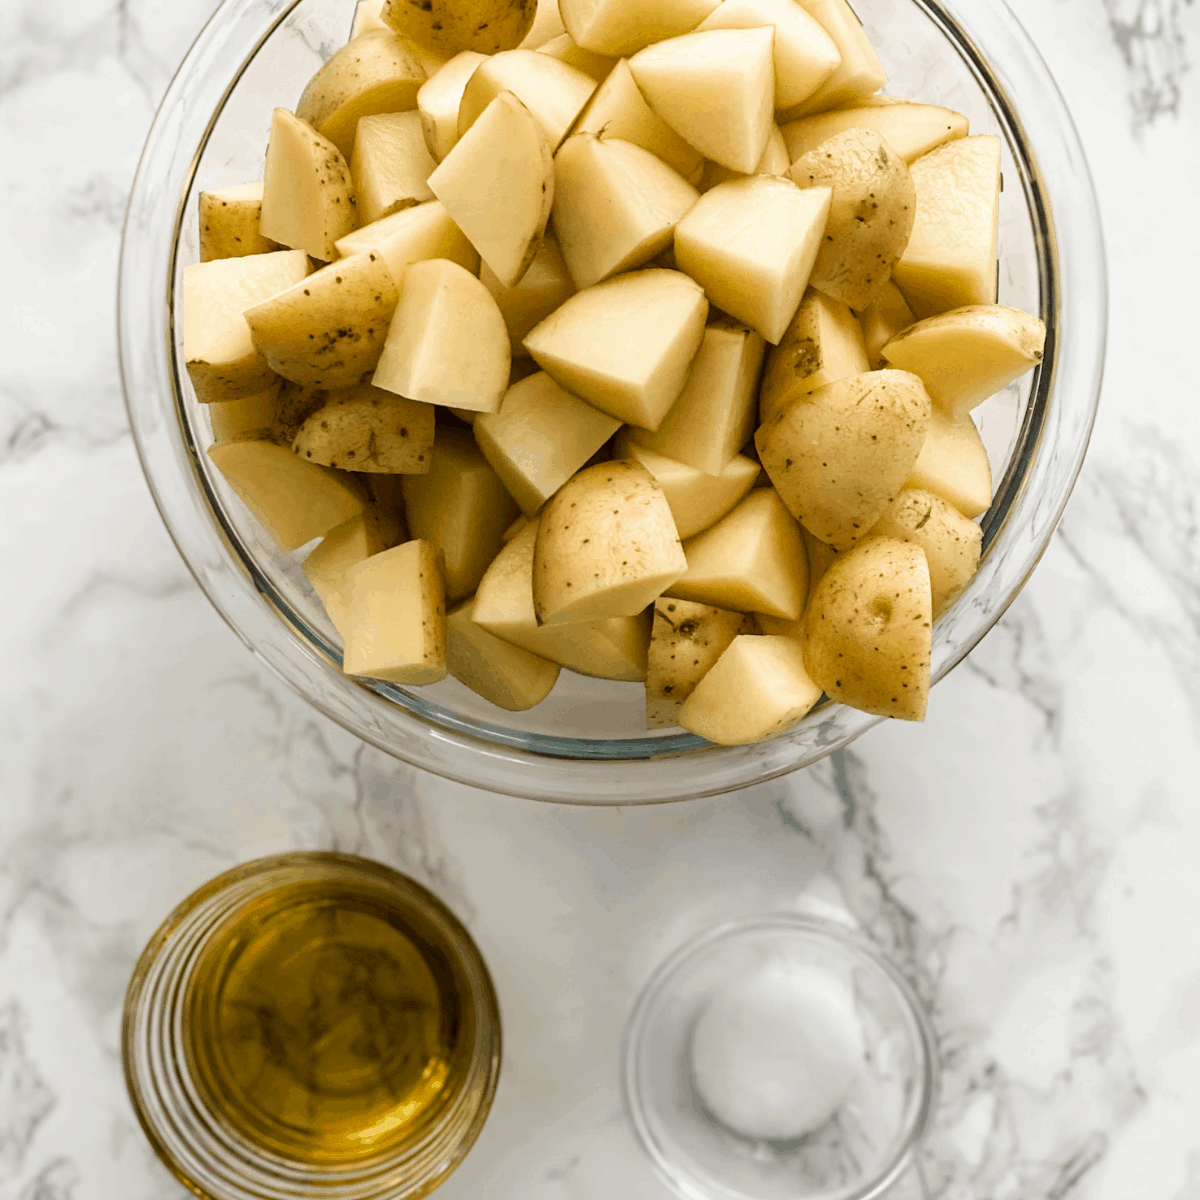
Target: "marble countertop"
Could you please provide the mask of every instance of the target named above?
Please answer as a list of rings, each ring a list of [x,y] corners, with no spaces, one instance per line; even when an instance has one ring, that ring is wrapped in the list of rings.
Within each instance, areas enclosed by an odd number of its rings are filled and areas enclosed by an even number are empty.
[[[251,658],[198,591],[164,531],[140,474],[121,402],[114,337],[114,284],[124,203],[142,140],[171,73],[213,7],[212,0],[4,0],[0,13],[0,221],[9,231],[1,276],[10,294],[0,332],[0,539],[4,566],[0,739],[0,1200],[150,1200],[183,1195],[148,1149],[124,1093],[118,1049],[122,996],[135,956],[168,909],[196,885],[240,860],[292,848],[340,848],[391,862],[437,891],[468,924],[492,966],[503,1007],[507,1058],[493,1113],[475,1149],[441,1194],[449,1200],[667,1200],[626,1128],[617,1091],[616,1043],[633,994],[666,952],[723,916],[765,906],[848,913],[895,955],[932,1008],[941,1040],[946,1082],[936,1130],[920,1162],[893,1193],[901,1200],[1196,1200],[1200,1195],[1200,907],[1200,408],[1194,371],[1200,153],[1200,7],[1191,0],[1018,0],[1014,7],[1044,50],[1075,115],[1097,179],[1111,256],[1111,338],[1101,414],[1087,464],[1061,528],[1030,585],[972,657],[935,691],[925,726],[883,725],[815,769],[736,795],[661,808],[583,811],[494,796],[426,777],[360,744],[311,709]]]

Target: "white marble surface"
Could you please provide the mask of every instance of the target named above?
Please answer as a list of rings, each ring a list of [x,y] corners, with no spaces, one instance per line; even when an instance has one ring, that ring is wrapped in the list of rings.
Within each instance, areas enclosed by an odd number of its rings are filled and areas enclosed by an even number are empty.
[[[720,916],[763,905],[845,908],[897,955],[933,1007],[946,1061],[945,1097],[929,1151],[895,1196],[973,1200],[1189,1200],[1200,1197],[1200,590],[1200,408],[1194,371],[1200,130],[1200,7],[1191,0],[1020,0],[1016,8],[1051,60],[1094,164],[1109,239],[1113,329],[1102,410],[1089,460],[1061,530],[1030,586],[969,661],[937,689],[925,727],[883,726],[819,768],[752,792],[655,810],[575,811],[488,795],[426,778],[365,748],[313,712],[252,660],[201,596],[167,538],[140,475],[121,405],[114,345],[114,281],[124,197],[156,102],[213,0],[3,0],[0,12],[0,196],[6,319],[0,323],[0,628],[0,1200],[138,1200],[182,1195],[147,1149],[126,1101],[117,1054],[122,993],[137,952],[169,907],[201,881],[239,860],[292,847],[335,847],[381,858],[431,885],[468,923],[493,967],[503,1007],[508,1055],[493,1115],[473,1153],[442,1195],[506,1200],[665,1200],[625,1127],[616,1089],[616,1041],[633,993],[666,951]]]

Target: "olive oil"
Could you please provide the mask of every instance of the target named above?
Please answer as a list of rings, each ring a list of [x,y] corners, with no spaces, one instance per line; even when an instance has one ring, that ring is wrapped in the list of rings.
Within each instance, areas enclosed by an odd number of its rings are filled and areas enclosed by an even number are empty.
[[[400,1151],[427,1131],[460,1092],[470,1073],[478,1014],[442,926],[367,878],[304,879],[258,894],[226,916],[200,953],[185,996],[183,1035],[194,1084],[202,1102],[228,1130],[269,1153],[304,1164],[349,1165]]]

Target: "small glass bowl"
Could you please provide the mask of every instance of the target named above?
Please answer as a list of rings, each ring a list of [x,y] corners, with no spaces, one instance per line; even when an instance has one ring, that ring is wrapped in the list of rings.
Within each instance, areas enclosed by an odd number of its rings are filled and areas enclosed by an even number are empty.
[[[744,918],[721,925],[688,942],[658,968],[639,997],[627,1022],[621,1054],[621,1085],[628,1118],[659,1176],[685,1200],[869,1200],[883,1196],[909,1165],[936,1109],[940,1074],[935,1032],[915,993],[894,965],[864,938],[835,923],[789,912]],[[780,963],[820,969],[841,983],[863,1029],[863,1071],[848,1098],[825,1124],[804,1137],[784,1142],[749,1138],[726,1128],[708,1110],[694,1086],[689,1068],[691,1036],[708,1001],[732,982],[751,978],[763,967]]]
[[[123,1061],[126,1081],[136,1115],[157,1156],[178,1180],[203,1200],[414,1200],[435,1190],[455,1170],[475,1142],[489,1114],[501,1070],[501,1030],[498,1003],[487,967],[468,932],[440,900],[414,881],[376,862],[335,852],[297,852],[258,859],[222,874],[189,896],[160,926],[141,955],[127,989],[123,1022]],[[313,884],[327,890],[354,888],[358,892],[357,912],[402,916],[405,927],[428,941],[464,1015],[453,1037],[463,1065],[408,1138],[366,1156],[283,1153],[272,1133],[297,1131],[293,1118],[263,1126],[264,1137],[248,1138],[245,1124],[230,1122],[211,1101],[203,1067],[195,1062],[193,1034],[213,1024],[204,1018],[220,998],[199,985],[203,962],[216,951],[226,958],[239,952],[238,938],[229,936],[230,925],[280,889],[293,898]],[[204,1044],[227,1061],[256,1049],[240,1043],[223,1046],[209,1035]],[[338,1076],[334,1090],[343,1104],[361,1086],[361,1071],[348,1085]],[[280,1054],[297,1049],[276,1037],[272,1044]]]
[[[341,642],[302,573],[297,557],[278,552],[205,455],[212,435],[183,368],[180,282],[183,268],[198,259],[197,192],[261,177],[271,108],[294,104],[309,76],[349,35],[354,0],[225,0],[191,49],[159,109],[133,185],[122,250],[119,313],[121,364],[131,425],[151,491],[176,544],[209,599],[251,650],[318,709],[364,740],[405,761],[460,782],[531,798],[590,804],[633,804],[711,795],[761,782],[814,762],[878,723],[878,718],[826,701],[783,737],[753,746],[717,747],[683,731],[646,733],[641,686],[585,679],[565,670],[550,697],[527,714],[502,714],[452,678],[427,689],[363,682],[341,674]],[[984,553],[978,575],[933,630],[933,679],[938,681],[970,651],[1010,605],[1044,552],[1078,474],[1095,414],[1103,357],[1107,302],[1103,243],[1089,172],[1068,112],[1039,53],[1002,0],[853,0],[889,74],[888,92],[947,105],[968,115],[972,131],[1000,136],[1004,185],[1000,203],[999,300],[1042,316],[1048,331],[1041,367],[977,411],[996,486],[994,504],[982,521]]]

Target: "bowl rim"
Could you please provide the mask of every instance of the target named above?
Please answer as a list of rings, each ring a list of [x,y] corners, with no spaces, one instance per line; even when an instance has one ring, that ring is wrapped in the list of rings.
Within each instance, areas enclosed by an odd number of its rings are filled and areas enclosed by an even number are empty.
[[[224,0],[197,38],[164,96],[141,156],[127,211],[119,272],[117,315],[122,383],[137,452],[156,505],[181,555],[216,610],[257,657],[325,715],[386,753],[455,781],[513,795],[578,804],[622,804],[660,802],[718,794],[777,778],[841,748],[883,719],[826,702],[788,735],[752,746],[719,748],[689,734],[594,741],[522,733],[465,719],[387,684],[357,682],[341,675],[340,654],[269,585],[222,511],[183,409],[185,390],[175,352],[174,290],[184,209],[203,152],[233,87],[265,43],[302,0]],[[1082,465],[1098,402],[1107,318],[1106,268],[1098,205],[1084,154],[1065,102],[1029,36],[1002,0],[972,11],[968,21],[938,0],[912,0],[956,47],[992,105],[1018,166],[1034,230],[1048,348],[1036,375],[1015,450],[983,523],[985,556],[979,575],[935,630],[933,683],[941,679],[976,646],[1016,597],[1045,551]],[[1056,472],[1033,498],[1030,479],[1045,463],[1047,418],[1059,418],[1068,385],[1076,418],[1069,445],[1053,447]],[[252,45],[210,109],[197,100],[197,78],[223,60],[224,48]],[[1019,555],[1019,563],[990,595],[989,551],[1007,541]],[[147,405],[157,385],[171,388],[177,420],[172,430]],[[1039,119],[1039,135],[1032,138],[1010,96],[1018,89]],[[160,177],[161,160],[169,162],[182,182],[174,202]],[[145,236],[149,216],[160,219],[151,233],[162,239],[161,221],[171,216],[169,247]],[[1002,58],[986,59],[978,47],[985,40],[1006,46]],[[288,648],[272,645],[269,624],[288,630]],[[204,497],[209,527],[197,520],[196,497]],[[1072,219],[1057,225],[1050,195]],[[336,674],[336,704],[321,689]],[[1072,293],[1064,297],[1061,277],[1070,274]],[[193,495],[179,500],[180,478]],[[1030,523],[1014,531],[1017,512]],[[252,593],[257,614],[245,608]]]

